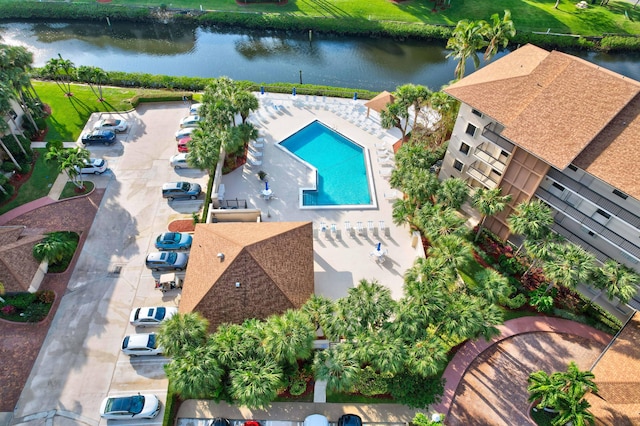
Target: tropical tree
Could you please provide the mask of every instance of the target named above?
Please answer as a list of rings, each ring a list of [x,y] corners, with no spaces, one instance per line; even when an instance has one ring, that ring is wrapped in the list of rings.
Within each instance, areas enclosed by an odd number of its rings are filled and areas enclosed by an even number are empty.
[[[77,243],[71,238],[69,233],[65,232],[54,232],[46,234],[44,239],[34,245],[32,252],[33,256],[40,262],[45,261],[52,265],[61,261],[66,257],[72,256],[76,249]]]
[[[485,38],[488,39],[488,44],[484,54],[484,60],[489,61],[494,57],[497,52],[499,47],[506,47],[511,39],[516,35],[515,27],[511,19],[511,14],[509,10],[505,10],[502,20],[498,14],[493,14],[490,19],[492,21],[485,26]]]
[[[394,101],[393,103],[387,104],[386,108],[382,109],[380,112],[380,122],[382,127],[386,129],[391,129],[392,127],[396,127],[402,131],[402,138],[404,141],[409,122],[409,112],[406,106]]]
[[[14,98],[12,88],[7,83],[0,81],[0,118],[6,117],[11,110],[12,112],[11,99]],[[24,155],[27,155],[26,151],[14,131],[14,128],[19,128],[13,117],[13,115],[8,115],[13,124],[13,127],[8,125],[8,123],[3,119],[1,119],[2,123],[0,123],[0,133],[5,134],[8,130],[18,146]],[[8,149],[4,150],[12,157],[12,156]]]
[[[509,297],[513,289],[509,284],[508,278],[504,276],[494,269],[490,268],[485,268],[475,274],[474,278],[476,286],[469,288],[473,295],[474,294],[489,302],[498,305],[499,301]]]
[[[273,360],[266,358],[246,360],[235,369],[230,372],[230,393],[232,397],[238,405],[245,406],[252,409],[264,409],[274,400],[278,393],[278,389],[282,387],[284,382],[284,378],[282,368]]]
[[[432,256],[440,260],[443,265],[449,272],[452,276],[457,277],[461,282],[461,277],[459,272],[461,268],[467,265],[473,258],[473,251],[469,243],[461,237],[454,235],[446,235],[432,241],[432,246],[427,250],[428,256]]]
[[[235,92],[233,98],[233,102],[237,110],[241,117],[241,123],[246,125],[246,121],[252,111],[255,111],[259,109],[259,101],[253,93],[241,89]]]
[[[315,337],[315,328],[308,314],[300,310],[287,310],[284,314],[272,316],[268,318],[264,327],[264,335],[263,344],[265,352],[280,365],[294,365],[298,359],[306,359],[310,357],[312,350]]]
[[[380,331],[370,333],[363,339],[362,344],[358,346],[357,352],[360,356],[363,365],[371,365],[378,373],[385,374],[394,375],[399,373],[405,369],[405,364],[408,360],[408,356],[403,339],[386,330],[378,330]]]
[[[466,200],[469,192],[469,188],[466,182],[459,178],[451,178],[443,180],[436,194],[436,202],[446,207],[449,207],[453,209],[458,210]]]
[[[314,294],[305,302],[301,310],[307,314],[317,330],[320,328],[325,328],[334,314],[334,302],[325,297]]]
[[[543,268],[546,278],[550,280],[547,290],[549,290],[556,284],[574,289],[578,284],[587,280],[591,275],[595,266],[595,257],[581,247],[571,243],[565,243],[567,244],[557,245],[558,251],[552,255],[551,259],[543,264]]]
[[[447,58],[452,57],[459,60],[454,72],[456,79],[461,79],[465,73],[466,60],[471,57],[472,58],[476,69],[480,66],[480,61],[477,52],[488,44],[484,37],[487,25],[486,21],[470,21],[465,19],[458,22],[447,43],[446,48],[452,50],[447,56]]]
[[[426,338],[412,343],[409,347],[407,357],[409,370],[412,374],[416,374],[426,378],[436,375],[446,367],[447,359],[447,348],[441,338],[431,333]]]
[[[314,360],[314,369],[317,380],[327,380],[327,389],[337,392],[347,392],[351,390],[356,382],[360,368],[359,364],[355,355],[355,348],[349,343],[339,343],[321,351],[316,352]]]
[[[63,59],[59,53],[59,58],[52,58],[47,62],[43,68],[43,72],[49,77],[53,79],[58,87],[62,90],[65,95],[69,97],[73,96],[71,89],[71,78],[75,71],[75,65],[69,60]]]
[[[178,357],[183,355],[189,350],[197,347],[204,346],[207,340],[207,333],[209,322],[197,312],[183,314],[179,313],[174,315],[162,323],[158,331],[158,344],[164,349],[164,353],[170,357]]]
[[[511,200],[511,195],[509,194],[502,196],[500,187],[491,189],[480,188],[476,190],[472,197],[473,206],[481,213],[481,218],[475,238],[475,241],[477,241],[482,231],[487,217],[492,216],[504,210]]]
[[[604,265],[594,270],[592,280],[595,286],[606,291],[609,300],[616,298],[626,304],[636,293],[638,289],[637,286],[640,281],[640,276],[633,270],[621,264],[614,260],[610,259],[604,263]]]
[[[90,158],[90,153],[87,149],[78,147],[77,149],[65,149],[52,146],[45,155],[45,161],[55,161],[60,169],[67,175],[69,179],[77,188],[84,188],[84,182],[80,170]]]
[[[188,348],[179,355],[174,357],[169,363],[164,366],[165,371],[173,389],[180,395],[182,399],[205,399],[210,397],[215,391],[221,387],[224,372],[213,355],[209,346],[197,346]]]
[[[529,266],[523,275],[527,275],[533,270],[542,266],[546,262],[551,261],[555,253],[559,251],[558,246],[565,241],[564,237],[554,232],[549,232],[549,233],[537,240],[525,240],[523,246],[527,254],[531,261]]]
[[[551,227],[554,223],[552,211],[546,204],[538,200],[522,202],[516,206],[512,214],[507,219],[507,223],[511,232],[514,234],[522,235],[525,239],[532,240],[538,240],[545,237],[551,231]],[[522,244],[518,249],[518,253],[522,247]]]
[[[90,66],[80,66],[77,70],[78,79],[88,84],[90,88],[94,94],[100,102],[104,101],[103,92],[103,84],[108,80],[108,74],[102,69],[98,67]]]
[[[464,236],[467,231],[465,224],[465,220],[455,209],[448,207],[443,208],[440,204],[425,204],[416,214],[413,224],[418,227],[429,240],[433,241],[442,236],[451,235]]]
[[[528,378],[528,382],[529,402],[539,401],[537,405],[538,408],[550,407],[555,409],[558,404],[558,400],[562,392],[556,376],[550,375],[544,371],[541,370],[536,372],[531,373]]]
[[[574,388],[570,388],[565,394],[562,394],[558,401],[557,408],[558,414],[552,421],[552,426],[561,426],[568,425],[579,426],[594,425],[596,424],[594,415],[589,410],[591,404],[584,398],[580,396],[580,392]]]

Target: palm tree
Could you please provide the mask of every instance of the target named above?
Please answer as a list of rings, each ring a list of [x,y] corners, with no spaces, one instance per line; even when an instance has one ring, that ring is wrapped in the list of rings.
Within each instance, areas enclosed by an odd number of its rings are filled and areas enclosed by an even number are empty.
[[[181,355],[174,357],[169,363],[164,366],[165,371],[173,389],[180,395],[182,399],[204,399],[209,397],[222,387],[222,380],[224,371],[220,366],[208,347],[204,346],[190,347],[184,351]]]
[[[231,370],[241,363],[245,356],[243,351],[244,337],[244,327],[238,324],[221,324],[217,329],[215,333],[210,336],[209,343],[214,352],[215,356],[219,361],[222,367],[226,369]]]
[[[640,276],[633,270],[621,264],[614,260],[610,259],[602,266],[594,270],[592,279],[596,287],[606,290],[609,301],[618,298],[621,302],[626,303],[635,295],[638,289],[637,285],[640,281]]]
[[[545,237],[551,231],[551,227],[554,223],[552,211],[546,204],[538,200],[528,201],[522,202],[518,204],[511,215],[506,219],[511,233],[521,235],[530,240],[537,240]],[[517,254],[523,246],[521,245],[518,249]]]
[[[566,394],[562,394],[558,400],[557,407],[558,414],[552,421],[552,426],[563,426],[569,424],[576,426],[596,425],[596,424],[594,415],[589,411],[591,404],[584,398],[576,396],[576,391],[570,390]]]
[[[475,238],[476,242],[483,229],[485,221],[488,216],[492,216],[504,210],[512,198],[510,194],[503,196],[501,194],[501,189],[499,186],[498,188],[490,189],[481,188],[477,189],[472,198],[474,207],[479,211],[482,216],[478,228]]]
[[[66,257],[73,255],[76,249],[77,245],[69,236],[69,234],[64,232],[54,232],[46,234],[46,237],[38,243],[34,245],[32,252],[33,256],[40,262],[45,261],[52,265],[61,261]]]
[[[529,402],[539,401],[537,408],[549,407],[555,409],[557,406],[557,402],[562,392],[557,380],[557,377],[550,375],[544,371],[541,370],[536,372],[531,373],[528,378],[528,382]]]
[[[278,393],[278,389],[282,387],[284,382],[284,376],[282,370],[275,361],[265,358],[247,360],[230,372],[230,395],[236,401],[238,405],[245,406],[252,409],[264,409],[274,400]]]
[[[375,332],[381,329],[390,319],[395,307],[395,302],[388,287],[383,286],[376,281],[368,281],[362,278],[357,286],[349,289],[347,297],[338,300],[337,305],[339,313],[349,323],[351,327],[355,327],[355,334],[358,335]]]
[[[487,62],[490,61],[497,52],[499,47],[506,47],[511,39],[516,35],[515,27],[511,19],[511,14],[509,10],[505,10],[503,18],[501,20],[498,13],[491,15],[491,23],[486,26],[485,31],[485,37],[489,39],[487,48],[484,54],[484,58]]]
[[[412,223],[414,216],[416,212],[416,206],[411,200],[407,199],[398,199],[394,201],[392,209],[392,219],[393,223],[399,226],[403,225],[405,223]]]
[[[82,81],[87,83],[94,94],[100,102],[104,101],[103,94],[103,84],[108,80],[108,74],[102,69],[98,67],[88,66],[80,66],[77,70],[78,79]]]
[[[526,275],[535,268],[539,268],[543,263],[552,260],[554,253],[558,253],[558,245],[563,243],[566,240],[562,236],[554,232],[550,232],[541,238],[536,240],[525,240],[523,246],[528,256],[531,260],[529,267],[523,275]]]
[[[470,288],[471,292],[477,296],[493,304],[498,304],[502,300],[508,297],[512,289],[509,283],[508,278],[504,276],[497,271],[491,268],[485,268],[475,274],[474,278],[477,285],[474,287]]]
[[[451,235],[463,236],[467,231],[465,224],[465,219],[455,210],[451,208],[442,208],[438,205],[425,204],[417,213],[414,223],[427,237],[431,242],[442,236]]]
[[[80,170],[90,158],[90,152],[86,149],[78,147],[77,149],[62,149],[52,146],[45,155],[45,161],[55,161],[61,170],[65,172],[71,182],[79,188],[83,188],[84,184]]]
[[[580,283],[585,281],[590,277],[595,266],[595,257],[581,247],[571,243],[567,243],[562,245],[557,245],[558,251],[553,255],[551,259],[543,264],[543,268],[545,275],[550,281],[547,290],[548,291],[553,287],[554,283],[573,289]]]
[[[324,329],[334,314],[334,302],[326,297],[313,294],[305,303],[301,308],[310,318],[317,330],[320,328]]]
[[[71,77],[75,69],[75,65],[70,60],[66,60],[59,54],[59,58],[52,58],[47,62],[43,68],[43,72],[50,78],[52,78],[65,95],[69,97],[73,96],[71,89]]]
[[[392,333],[384,331],[379,331],[374,333],[370,333],[364,341],[362,345],[365,349],[366,354],[364,358],[364,364],[370,364],[378,373],[395,375],[403,371],[408,358],[403,340],[399,337],[395,337]]]
[[[406,84],[396,88],[394,95],[394,102],[402,106],[407,109],[407,116],[408,118],[409,108],[412,106],[414,110],[413,125],[416,125],[418,116],[422,107],[429,103],[432,92],[428,87],[420,85]]]
[[[453,209],[458,210],[466,200],[469,192],[469,188],[465,181],[459,178],[451,178],[443,180],[436,194],[436,201],[446,207],[449,207]]]
[[[488,44],[484,37],[486,30],[487,23],[484,21],[469,21],[465,19],[458,22],[452,33],[452,37],[447,42],[446,48],[453,51],[447,55],[447,58],[452,57],[459,60],[454,72],[456,79],[461,79],[465,73],[466,60],[470,57],[472,58],[476,69],[480,66],[480,60],[476,52]]]
[[[170,357],[179,357],[192,348],[204,346],[207,340],[207,335],[209,322],[197,312],[183,314],[179,313],[173,316],[162,323],[158,331],[158,343],[164,349],[164,353]]]
[[[380,111],[380,123],[383,128],[387,129],[391,129],[392,127],[396,127],[402,131],[402,140],[404,140],[409,122],[409,112],[407,107],[396,102],[388,104],[385,108]]]
[[[433,245],[428,249],[428,256],[433,256],[440,260],[450,272],[452,276],[456,277],[461,281],[459,270],[470,262],[473,258],[473,252],[469,243],[462,238],[454,235],[447,235],[439,238],[432,242]]]
[[[242,89],[240,89],[234,94],[233,101],[240,115],[242,120],[241,124],[246,124],[246,121],[251,112],[258,110],[260,105],[258,100],[254,94]]]
[[[266,353],[274,359],[280,365],[286,364],[291,365],[295,364],[298,359],[308,359],[311,355],[314,340],[316,336],[314,327],[309,316],[301,310],[287,310],[284,314],[271,316],[266,322],[264,329],[265,338],[262,342]]]
[[[315,375],[318,380],[327,380],[327,389],[337,392],[349,392],[353,387],[357,380],[360,367],[354,354],[355,352],[353,346],[348,343],[339,343],[316,353],[314,360],[314,367]]]
[[[425,339],[413,342],[408,351],[408,368],[413,374],[417,374],[426,378],[436,375],[442,371],[447,362],[447,349],[441,338],[433,334],[429,334]]]

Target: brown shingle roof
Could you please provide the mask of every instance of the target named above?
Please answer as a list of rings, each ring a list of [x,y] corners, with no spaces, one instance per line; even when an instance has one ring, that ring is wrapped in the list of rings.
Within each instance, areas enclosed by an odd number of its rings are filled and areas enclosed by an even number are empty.
[[[387,104],[394,102],[394,97],[391,93],[387,91],[383,91],[377,95],[369,101],[364,104],[367,108],[373,109],[374,111],[379,112],[386,108]]]
[[[599,67],[586,61],[558,52],[548,52],[532,45],[526,45],[445,89],[447,93],[498,121],[506,127],[502,135],[524,149],[562,171],[584,150],[591,151],[590,143],[604,133],[605,139],[596,151],[603,152],[608,134],[610,143],[612,134],[615,138],[617,116],[626,108],[629,122],[637,120],[638,110],[635,106],[627,107],[640,92],[640,83]],[[609,162],[606,166],[601,163],[593,166],[589,172],[603,180],[612,183],[609,173],[619,166],[618,159],[611,165],[611,158],[618,153],[612,152],[604,161]],[[640,149],[640,138],[636,138],[632,143]],[[630,188],[618,187],[626,192],[633,192]],[[614,129],[607,129],[611,122]],[[597,156],[598,152],[589,154]]]
[[[213,329],[224,322],[238,323],[247,318],[265,318],[271,314],[283,312],[290,308],[299,308],[314,292],[314,280],[312,222],[265,222],[261,223],[231,223],[197,224],[180,303],[180,313],[198,311],[210,321]],[[224,260],[217,257],[218,253],[224,253]]]
[[[598,386],[598,395],[589,395],[588,400],[592,405],[592,412],[597,419],[599,424],[614,425],[640,425],[640,315],[636,312],[633,317],[623,329],[592,370],[595,376],[595,381]]]

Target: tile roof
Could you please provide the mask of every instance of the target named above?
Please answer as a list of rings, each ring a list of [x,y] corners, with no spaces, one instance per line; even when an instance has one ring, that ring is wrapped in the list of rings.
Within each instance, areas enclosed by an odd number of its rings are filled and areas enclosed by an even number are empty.
[[[383,91],[370,100],[364,104],[368,108],[375,110],[373,111],[380,112],[386,108],[387,104],[393,103],[395,98],[391,93],[387,91]]]
[[[587,399],[592,405],[591,411],[597,419],[597,424],[612,425],[640,425],[640,315],[636,312],[633,317],[626,325],[610,346],[605,351],[600,359],[592,370],[595,376],[595,381],[598,386],[598,395],[588,395]]]
[[[640,126],[638,115],[640,111],[636,98],[640,92],[640,83],[575,57],[556,51],[550,52],[532,45],[527,45],[490,64],[446,88],[445,92],[489,116],[506,128],[501,134],[522,148],[560,170],[564,169],[582,153],[585,157],[579,158],[584,170],[630,194],[636,198],[640,197],[640,179],[621,176],[620,157],[626,151],[640,149],[640,138],[633,138],[633,130]],[[622,162],[629,162],[633,159],[628,156],[622,157]]]
[[[263,318],[290,308],[299,308],[314,292],[314,261],[312,222],[259,222],[255,223],[230,223],[198,224],[196,227],[179,308],[182,313],[198,311],[209,320],[213,329],[223,322],[239,323],[248,318]],[[221,253],[225,256],[221,260],[217,254]]]

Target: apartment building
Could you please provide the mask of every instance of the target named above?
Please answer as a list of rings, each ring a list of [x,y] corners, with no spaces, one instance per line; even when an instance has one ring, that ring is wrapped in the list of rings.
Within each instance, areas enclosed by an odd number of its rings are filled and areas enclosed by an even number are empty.
[[[440,179],[455,177],[463,178],[471,187],[502,188],[502,194],[512,194],[512,200],[508,208],[497,216],[487,219],[486,226],[504,240],[510,237],[506,219],[520,202],[537,198],[547,203],[554,211],[555,231],[594,254],[600,262],[612,258],[640,272],[640,105],[640,83],[570,55],[554,51],[550,52],[532,45],[526,45],[446,88],[446,92],[461,102],[461,107],[440,173]],[[640,310],[640,295],[629,303]],[[620,310],[629,309],[619,305]]]

